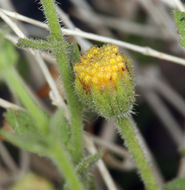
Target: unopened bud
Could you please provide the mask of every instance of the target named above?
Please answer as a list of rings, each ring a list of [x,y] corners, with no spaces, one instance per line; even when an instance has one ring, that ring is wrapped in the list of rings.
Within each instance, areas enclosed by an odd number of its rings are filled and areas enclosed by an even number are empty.
[[[128,58],[119,51],[117,46],[113,45],[106,45],[100,48],[96,47],[92,47],[87,51],[85,55],[80,58],[79,62],[74,65],[75,79],[75,88],[77,93],[82,101],[89,105],[90,108],[106,118],[115,117],[121,117],[128,113],[132,108],[135,99],[133,74],[131,64]]]

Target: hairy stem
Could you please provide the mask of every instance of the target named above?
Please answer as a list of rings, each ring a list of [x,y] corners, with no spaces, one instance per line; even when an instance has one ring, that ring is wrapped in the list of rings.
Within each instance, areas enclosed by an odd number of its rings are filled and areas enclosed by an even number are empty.
[[[65,62],[65,60],[61,53],[57,53],[56,56],[57,60],[59,64],[62,75],[62,79],[64,84],[65,84],[65,92],[67,92],[68,104],[70,110],[71,116],[72,134],[71,138],[72,150],[72,156],[75,163],[78,163],[81,159],[83,154],[82,133],[82,125],[83,127],[82,120],[82,107],[81,103],[79,103],[74,91],[73,85],[71,81],[73,80],[70,71],[70,66],[68,62]],[[68,71],[69,72],[64,72],[64,71]]]
[[[54,161],[58,167],[59,171],[62,173],[65,178],[67,183],[69,186],[71,190],[84,190],[84,188],[77,176],[73,167],[72,168],[72,163],[70,163],[69,159],[65,151],[64,150],[63,146],[58,142],[54,143],[53,143],[51,147],[50,155],[49,155]]]
[[[71,116],[72,136],[71,142],[72,150],[72,154],[73,160],[76,164],[77,163],[81,160],[83,154],[82,131],[82,108],[75,93],[74,94],[73,81],[73,74],[71,70],[66,51],[65,47],[65,43],[62,35],[60,26],[55,9],[55,7],[54,0],[41,0],[44,10],[48,23],[50,30],[50,36],[49,40],[53,43],[55,42],[61,44],[60,52],[59,50],[52,50],[55,55],[60,69],[61,75],[63,82],[69,108]]]
[[[45,15],[48,22],[48,24],[50,31],[50,35],[52,38],[56,38],[54,39],[59,42],[63,42],[63,37],[61,31],[60,26],[56,12],[55,7],[55,0],[41,0],[41,2],[43,6]]]
[[[147,189],[148,190],[160,190],[160,189],[157,184],[156,180],[152,172],[151,168],[147,159],[146,158],[145,154],[137,136],[137,131],[134,126],[132,122],[129,118],[119,118],[117,121],[120,133],[125,141],[126,145],[127,145],[129,150],[132,155],[135,162],[138,168],[144,183]]]

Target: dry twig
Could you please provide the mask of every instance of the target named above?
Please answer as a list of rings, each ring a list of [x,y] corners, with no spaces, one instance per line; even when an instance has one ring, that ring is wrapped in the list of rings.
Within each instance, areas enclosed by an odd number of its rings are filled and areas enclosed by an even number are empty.
[[[181,58],[171,55],[155,50],[149,47],[145,47],[136,45],[126,42],[110,38],[98,35],[91,33],[85,32],[78,29],[74,30],[66,29],[63,28],[61,29],[64,35],[79,36],[88,39],[92,40],[97,41],[114,44],[127,49],[140,53],[144,55],[153,57],[164,60],[169,61],[185,66],[185,59]],[[12,12],[5,10],[0,9],[1,11],[7,15],[16,19],[24,21],[46,29],[48,29],[47,25],[41,22],[37,21],[33,19],[28,18],[17,13]]]
[[[60,95],[59,91],[58,90],[55,82],[50,73],[39,52],[29,49],[29,52],[34,56],[37,61],[37,62],[43,73],[52,91],[55,98],[55,101],[59,103],[57,105],[61,106],[61,107],[65,108],[67,116],[68,118],[69,116],[69,115],[67,107],[64,101]],[[16,34],[18,37],[22,38],[26,38],[26,36],[24,34],[14,22],[0,10],[0,16],[11,28]]]
[[[180,11],[185,12],[185,8],[183,4],[180,0],[173,0],[176,6]]]
[[[117,190],[117,188],[110,174],[103,161],[101,159],[99,160],[98,160],[96,164],[99,170],[106,185],[108,189],[109,190]],[[93,155],[97,153],[97,151],[95,145],[94,146],[93,141],[85,136],[84,135],[85,144],[88,151]]]

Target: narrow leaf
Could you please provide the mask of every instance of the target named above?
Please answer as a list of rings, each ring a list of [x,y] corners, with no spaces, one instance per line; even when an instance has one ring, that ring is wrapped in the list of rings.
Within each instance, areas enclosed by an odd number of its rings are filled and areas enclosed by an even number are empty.
[[[65,113],[63,109],[61,108],[57,110],[52,117],[50,121],[50,129],[52,134],[57,138],[57,137],[65,144],[67,144],[69,140],[70,136],[70,131],[69,124],[66,119],[65,117]]]
[[[74,42],[70,44],[69,49],[68,57],[71,64],[73,65],[74,63],[79,61],[80,56],[79,47],[78,49],[78,44],[75,42]]]
[[[183,12],[176,11],[174,15],[177,27],[181,36],[181,45],[185,47],[185,13]]]
[[[93,166],[95,163],[96,162],[102,157],[102,153],[101,151],[97,153],[97,154],[89,156],[90,157],[87,157],[81,161],[79,165],[77,166],[76,170],[78,174],[80,174],[84,172],[86,172],[86,170]]]
[[[50,50],[52,49],[52,45],[46,41],[42,40],[25,39],[24,39],[19,39],[19,40],[17,44],[18,47],[23,48],[32,48],[42,50]]]
[[[185,190],[185,178],[179,178],[177,179],[176,179],[168,183],[164,186],[164,190]]]
[[[21,111],[16,111],[13,110],[9,111],[4,114],[6,119],[8,122],[14,129],[17,134],[21,134],[25,132],[23,131],[27,131],[31,129],[32,127],[32,130],[36,129],[36,127],[34,123],[32,118],[31,118],[27,112]]]

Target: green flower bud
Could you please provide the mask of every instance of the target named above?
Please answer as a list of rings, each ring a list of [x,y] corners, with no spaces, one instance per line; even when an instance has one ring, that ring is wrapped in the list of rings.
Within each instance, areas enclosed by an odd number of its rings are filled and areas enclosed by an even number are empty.
[[[92,47],[87,51],[85,56],[81,56],[79,62],[74,65],[75,79],[75,87],[76,91],[82,102],[85,102],[93,110],[103,116],[107,118],[116,117],[120,117],[124,116],[130,112],[135,99],[133,74],[131,64],[128,58],[121,53],[115,45],[106,45],[100,48],[96,47]]]

